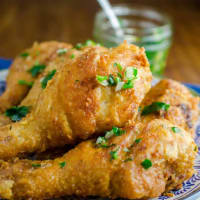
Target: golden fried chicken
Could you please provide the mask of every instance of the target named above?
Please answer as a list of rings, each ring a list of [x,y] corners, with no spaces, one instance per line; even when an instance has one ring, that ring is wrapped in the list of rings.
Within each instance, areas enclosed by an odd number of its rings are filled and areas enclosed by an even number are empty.
[[[199,115],[199,111],[198,107],[199,103],[199,97],[194,97],[190,91],[184,86],[178,82],[168,79],[163,79],[158,84],[153,87],[145,97],[141,105],[140,109],[141,111],[139,116],[139,120],[145,120],[146,122],[153,119],[153,118],[157,118],[166,119],[170,121],[174,124],[180,126],[193,135],[195,130],[195,125]]]
[[[67,63],[56,71],[52,70],[48,76],[42,78],[38,87],[42,87],[42,91],[40,94],[35,106],[30,110],[28,115],[18,122],[10,124],[6,126],[0,127],[0,159],[13,157],[20,153],[27,152],[43,151],[49,148],[74,143],[80,140],[84,140],[93,135],[98,135],[105,131],[110,129],[114,126],[123,127],[129,120],[133,121],[137,114],[139,105],[150,88],[152,76],[150,70],[143,48],[138,47],[125,43],[113,49],[108,49],[101,47],[86,47],[76,56],[72,53],[71,58],[72,62]],[[28,108],[23,107],[24,110],[27,112]]]
[[[31,48],[23,51],[14,61],[9,71],[9,73],[7,77],[7,84],[6,91],[0,97],[0,111],[3,112],[10,107],[16,105],[18,105],[28,92],[30,88],[28,84],[31,84],[36,78],[39,73],[42,72],[48,63],[58,55],[59,51],[59,50],[72,48],[71,47],[71,45],[54,41],[50,41],[52,42],[34,43],[35,44]]]
[[[164,192],[176,187],[194,174],[193,166],[196,153],[196,146],[190,133],[179,127],[180,132],[174,133],[173,128],[175,125],[164,119],[154,119],[146,123],[140,123],[139,130],[137,125],[125,129],[113,128],[112,135],[108,131],[105,137],[100,137],[96,140],[91,140],[83,142],[63,156],[54,160],[40,161],[19,160],[12,162],[1,162],[0,173],[0,197],[8,199],[47,199],[67,195],[90,196],[95,196],[115,198],[122,198],[135,199],[156,197]]]

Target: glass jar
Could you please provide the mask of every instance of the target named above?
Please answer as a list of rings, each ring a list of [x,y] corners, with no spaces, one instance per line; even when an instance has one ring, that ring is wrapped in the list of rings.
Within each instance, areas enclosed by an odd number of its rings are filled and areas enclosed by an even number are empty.
[[[116,33],[117,31],[113,29],[103,10],[98,12],[95,18],[94,29],[93,34],[96,41],[108,47],[118,46],[117,45],[125,40],[129,43],[132,43],[145,48],[148,59],[149,60],[151,69],[154,75],[160,76],[163,74],[166,63],[169,48],[171,44],[172,28],[171,23],[169,19],[166,15],[159,12],[151,8],[144,7],[140,7],[127,4],[120,4],[116,5],[113,5],[113,9],[119,21],[121,27],[123,31],[123,38]]]

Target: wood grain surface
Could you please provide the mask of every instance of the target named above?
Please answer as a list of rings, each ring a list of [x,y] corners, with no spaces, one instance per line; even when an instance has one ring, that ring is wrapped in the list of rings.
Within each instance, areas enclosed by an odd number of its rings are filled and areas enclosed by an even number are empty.
[[[23,49],[31,45],[34,41],[57,40],[69,42],[74,44],[78,42],[82,42],[89,38],[92,38],[92,33],[95,13],[100,8],[95,0],[0,0],[0,57],[5,57],[12,58]],[[172,18],[174,29],[174,34],[173,43],[168,60],[165,74],[166,76],[180,81],[200,84],[200,0],[113,0],[112,3],[123,3],[127,2],[134,5],[138,4],[142,5],[146,5],[158,8],[162,11],[166,12]]]

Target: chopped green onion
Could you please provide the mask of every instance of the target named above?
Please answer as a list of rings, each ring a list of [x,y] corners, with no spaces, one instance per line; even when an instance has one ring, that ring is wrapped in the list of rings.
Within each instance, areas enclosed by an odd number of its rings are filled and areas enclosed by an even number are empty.
[[[45,89],[47,85],[48,81],[52,79],[56,72],[55,68],[54,70],[50,71],[43,79],[41,83],[42,89]]]
[[[133,88],[133,81],[132,80],[128,80],[123,86],[122,89],[129,89]]]
[[[128,158],[123,161],[126,162],[133,161],[133,159],[132,158]]]
[[[19,55],[24,58],[25,58],[29,56],[29,53],[27,52],[25,52]]]
[[[114,151],[110,151],[110,160],[116,160],[118,157],[118,153],[119,147],[118,149]]]
[[[66,162],[65,161],[60,163],[59,162],[60,168],[64,168],[66,166]]]
[[[107,139],[111,138],[114,134],[112,129],[111,131],[107,131],[105,137]]]
[[[37,168],[41,167],[41,164],[37,163],[33,163],[32,166],[32,167]]]
[[[135,142],[136,144],[140,143],[142,139],[140,138],[136,139]]]
[[[143,168],[147,170],[148,169],[151,167],[152,167],[152,163],[151,160],[147,159],[145,159],[142,163],[141,161],[141,166],[142,164]]]
[[[76,58],[75,57],[75,54],[73,54],[69,57],[72,59]]]
[[[86,40],[86,42],[82,44],[83,43],[79,43],[74,47],[79,50],[84,47],[89,46],[102,46],[100,44],[95,42],[91,40]]]
[[[182,130],[177,127],[171,127],[171,128],[174,133],[178,133]]]
[[[137,77],[137,73],[138,73],[137,69],[136,69],[133,67],[127,67],[125,71],[125,80],[132,80],[136,78]]]
[[[120,136],[126,132],[126,131],[121,129],[117,127],[113,127],[112,130],[115,136]]]
[[[110,74],[108,78],[108,82],[110,86],[112,86],[116,85],[115,80],[113,76],[113,75]]]
[[[18,84],[23,85],[27,85],[28,87],[32,87],[33,86],[33,82],[32,81],[30,82],[24,80],[20,80],[19,79]]]
[[[167,111],[169,109],[170,105],[163,102],[153,102],[151,105],[145,106],[142,112],[142,115],[147,115],[153,113],[154,113],[160,110]]]
[[[120,65],[122,64],[116,63],[114,63],[114,67],[117,67],[119,71],[122,71],[123,69],[124,68]]]
[[[123,149],[123,151],[128,153],[129,152],[131,151],[126,147]]]
[[[66,53],[67,51],[67,49],[63,48],[61,48],[57,50],[57,54],[60,55],[62,55]]]
[[[6,110],[5,115],[10,118],[13,122],[19,121],[28,114],[29,110],[29,107],[25,106],[21,106],[17,107],[18,106],[14,106]]]
[[[100,136],[99,136],[96,141],[96,144],[99,144],[106,143],[106,139],[104,137]]]
[[[98,75],[97,74],[96,79],[98,82],[99,83],[104,86],[108,86],[109,84],[107,80],[109,78],[106,76],[102,76]]]
[[[32,68],[28,70],[29,74],[30,72],[32,76],[35,77],[43,71],[46,67],[45,65],[42,65],[38,63],[36,63]]]

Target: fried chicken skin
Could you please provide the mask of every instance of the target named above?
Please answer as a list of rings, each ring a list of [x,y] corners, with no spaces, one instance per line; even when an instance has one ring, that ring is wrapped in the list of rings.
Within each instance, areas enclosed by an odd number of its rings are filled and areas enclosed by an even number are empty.
[[[28,81],[26,82],[31,82],[35,80],[37,76],[32,76],[32,74],[27,70],[29,70],[34,66],[41,66],[41,64],[44,68],[48,63],[58,55],[57,51],[60,49],[68,49],[72,47],[70,44],[62,43],[54,41],[49,41],[51,42],[36,43],[29,49],[25,50],[16,58],[11,66],[7,77],[7,82],[6,80],[7,86],[5,91],[0,97],[0,111],[2,112],[6,112],[4,111],[12,106],[17,105],[18,105],[28,92],[30,88],[26,85],[22,85],[18,83],[19,80]]]
[[[95,196],[115,198],[137,199],[157,197],[164,192],[177,187],[185,180],[191,177],[194,173],[193,166],[196,153],[194,141],[190,133],[179,127],[180,133],[174,133],[171,128],[175,126],[167,120],[159,119],[154,119],[146,123],[140,124],[138,129],[137,125],[124,129],[123,135],[117,136],[113,136],[107,139],[107,148],[104,146],[97,146],[97,142],[94,140],[83,142],[67,153],[63,156],[54,160],[40,161],[19,160],[12,162],[1,162],[0,173],[0,197],[8,199],[46,199],[68,195],[89,196]]]
[[[137,114],[140,103],[150,88],[152,77],[147,59],[144,52],[144,49],[125,43],[115,48],[109,49],[102,47],[86,47],[76,57],[72,57],[72,62],[66,64],[56,71],[55,75],[48,82],[46,86],[40,94],[36,104],[27,116],[17,123],[12,123],[6,126],[0,127],[0,159],[8,159],[21,153],[28,152],[43,151],[49,148],[54,147],[62,146],[66,144],[71,144],[81,140],[85,140],[93,135],[98,135],[110,129],[114,126],[123,127],[129,121],[133,121]],[[120,82],[115,82],[120,73]]]
[[[157,118],[166,119],[170,121],[174,124],[180,126],[191,133],[193,135],[194,135],[195,127],[199,114],[199,97],[196,97],[192,95],[188,88],[176,81],[168,79],[163,79],[157,84],[153,87],[151,89],[147,95],[145,97],[141,105],[141,115],[139,115],[139,120],[143,120],[148,121],[154,119],[152,118]],[[143,112],[144,108],[149,106],[153,103],[155,103],[156,102],[160,102],[168,104],[169,106],[168,110],[162,109],[146,114]]]

